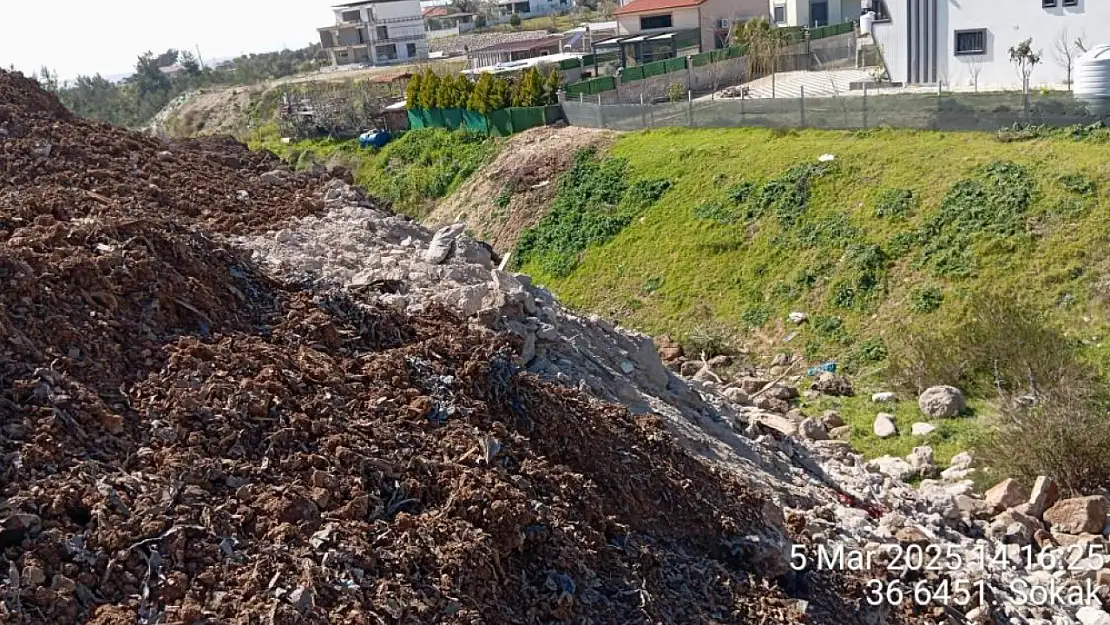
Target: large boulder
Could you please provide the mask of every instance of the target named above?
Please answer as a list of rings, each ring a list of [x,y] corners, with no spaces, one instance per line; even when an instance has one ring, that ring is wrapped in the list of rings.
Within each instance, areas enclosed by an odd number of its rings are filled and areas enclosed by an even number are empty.
[[[934,458],[934,453],[932,447],[928,446],[921,446],[914,448],[910,454],[906,456],[906,460],[913,469],[916,474],[927,477],[934,475],[937,470]]]
[[[1041,517],[1047,509],[1056,503],[1059,495],[1058,486],[1052,479],[1045,476],[1039,476],[1036,480],[1030,496],[1029,502],[1032,516]]]
[[[455,240],[466,230],[466,223],[461,222],[445,226],[436,232],[425,254],[425,260],[430,264],[437,265],[443,263],[448,257],[454,249]]]
[[[1029,498],[1029,491],[1014,479],[1010,478],[997,484],[986,492],[983,499],[995,510],[1002,510],[1015,507],[1027,502]]]
[[[1088,533],[1093,534],[1100,533],[1106,524],[1108,509],[1108,503],[1106,498],[1101,496],[1087,496],[1061,500],[1044,512],[1043,519],[1056,531],[1072,534]]]
[[[918,402],[921,412],[932,418],[955,417],[966,409],[965,398],[960,390],[951,386],[937,386],[926,389],[919,397]]]

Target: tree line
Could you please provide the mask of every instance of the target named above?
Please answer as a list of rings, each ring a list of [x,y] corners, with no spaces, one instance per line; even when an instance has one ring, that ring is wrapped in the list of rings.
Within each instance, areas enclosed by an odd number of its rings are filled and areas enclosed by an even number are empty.
[[[464,74],[440,76],[430,69],[415,75],[409,80],[406,93],[408,109],[465,109],[484,114],[508,107],[530,107],[557,104],[557,94],[562,81],[561,73],[554,67],[532,67],[523,71],[515,78],[507,78],[483,72],[476,82]]]
[[[320,45],[314,44],[302,49],[240,56],[218,67],[206,67],[190,52],[171,49],[158,55],[148,52],[138,57],[134,74],[119,82],[113,82],[98,74],[91,76],[80,75],[73,81],[60,82],[56,73],[45,67],[35,76],[43,87],[56,93],[62,103],[75,114],[88,118],[127,127],[138,127],[147,123],[172,100],[183,93],[203,87],[245,85],[292,75],[318,68],[321,64]],[[170,74],[161,69],[180,64],[180,70]]]

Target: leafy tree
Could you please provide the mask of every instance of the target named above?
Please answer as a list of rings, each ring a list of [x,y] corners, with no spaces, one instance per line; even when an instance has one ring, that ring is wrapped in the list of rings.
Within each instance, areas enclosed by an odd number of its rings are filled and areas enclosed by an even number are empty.
[[[449,75],[440,78],[439,83],[436,89],[436,94],[435,98],[436,108],[451,108],[456,101],[455,86],[455,80]]]
[[[524,71],[514,90],[512,102],[513,106],[524,107],[538,106],[542,104],[543,100],[543,87],[541,78],[538,70],[534,66]]]
[[[544,100],[544,104],[549,105],[553,105],[558,104],[558,92],[562,84],[563,80],[561,73],[557,68],[551,67],[548,72],[544,84],[543,92]]]
[[[492,110],[491,105],[492,93],[494,86],[494,79],[492,75],[488,73],[482,73],[475,84],[467,103],[467,108],[472,111],[484,114],[488,114]]]
[[[42,66],[38,75],[35,77],[44,90],[57,93],[59,89],[59,84],[57,72],[52,73],[48,67]]]
[[[516,28],[520,27],[522,21],[518,13],[514,13],[510,16],[509,23],[512,27]]]
[[[509,82],[502,78],[494,78],[492,86],[491,93],[488,103],[490,111],[498,110],[504,108],[510,104],[511,100],[511,86]]]
[[[1036,65],[1041,62],[1042,56],[1040,52],[1034,52],[1032,48],[1032,39],[1029,38],[1010,48],[1009,53],[1011,62],[1018,66],[1018,69],[1022,79],[1023,87],[1024,101],[1026,113],[1029,111],[1029,96],[1031,75]]]
[[[439,76],[429,68],[425,72],[421,80],[419,98],[418,100],[421,108],[428,109],[436,108],[436,98],[440,81]]]
[[[475,16],[474,23],[476,28],[482,28],[486,27],[487,23],[487,19],[484,15],[478,14],[480,15]]]
[[[185,51],[179,55],[179,60],[187,75],[195,77],[200,75],[202,70],[198,61],[194,55],[191,52]]]
[[[406,87],[406,108],[411,109],[420,108],[419,101],[421,90],[422,74],[416,73],[410,78]]]
[[[454,108],[467,108],[470,96],[474,88],[474,84],[470,78],[463,74],[459,74],[456,78],[456,83],[455,87],[456,95],[456,100],[454,104]]]

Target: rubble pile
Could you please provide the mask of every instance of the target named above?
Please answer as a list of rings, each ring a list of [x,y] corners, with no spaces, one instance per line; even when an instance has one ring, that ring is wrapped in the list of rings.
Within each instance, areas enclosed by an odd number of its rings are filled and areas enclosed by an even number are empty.
[[[323,174],[293,175],[268,157],[220,139],[170,144],[72,118],[33,82],[0,72],[0,439],[0,621],[20,623],[195,623],[786,622],[858,623],[857,600],[838,596],[859,583],[831,571],[788,591],[771,580],[785,570],[786,531],[780,509],[720,466],[707,465],[674,441],[663,426],[691,404],[689,427],[702,418],[729,429],[717,408],[661,369],[650,342],[598,321],[565,315],[549,296],[536,299],[521,278],[492,270],[489,250],[449,231],[438,240]],[[413,231],[410,242],[377,232],[424,265],[394,257],[397,272],[340,274],[308,262],[272,277],[261,273],[233,241],[299,241],[298,231],[339,210]],[[639,415],[581,392],[621,395],[614,371],[641,381],[658,395],[632,393]],[[586,330],[590,339],[551,340],[552,323]],[[482,290],[458,258],[475,259],[494,288]],[[366,258],[388,259],[380,246],[359,251]]]

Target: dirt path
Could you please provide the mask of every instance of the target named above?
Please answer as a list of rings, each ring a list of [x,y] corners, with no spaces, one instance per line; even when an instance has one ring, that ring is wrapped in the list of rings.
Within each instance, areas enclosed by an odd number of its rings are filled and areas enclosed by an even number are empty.
[[[532,129],[513,137],[494,161],[483,168],[449,198],[434,210],[425,221],[430,227],[463,220],[479,238],[488,242],[499,251],[512,250],[524,230],[535,225],[550,207],[555,196],[559,175],[570,167],[576,150],[592,146],[603,148],[612,143],[618,133],[611,131],[573,127]]]

